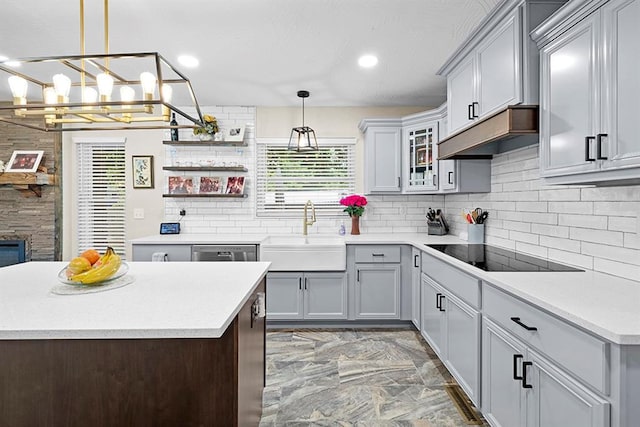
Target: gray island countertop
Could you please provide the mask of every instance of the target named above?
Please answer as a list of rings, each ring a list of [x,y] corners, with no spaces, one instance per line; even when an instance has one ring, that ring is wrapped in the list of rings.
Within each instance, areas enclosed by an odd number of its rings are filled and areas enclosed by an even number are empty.
[[[95,293],[76,295],[60,295],[52,293],[51,289],[59,284],[57,273],[66,266],[66,262],[29,262],[0,268],[0,339],[73,339],[220,338],[266,274],[270,263],[266,262],[232,263],[165,263],[129,262],[129,275],[135,279],[133,283],[123,287]]]

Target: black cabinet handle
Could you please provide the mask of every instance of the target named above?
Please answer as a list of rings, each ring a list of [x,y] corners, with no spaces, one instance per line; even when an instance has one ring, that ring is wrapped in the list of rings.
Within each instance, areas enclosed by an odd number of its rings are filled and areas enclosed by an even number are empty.
[[[533,362],[524,361],[522,364],[522,388],[526,389],[530,389],[534,387],[530,384],[527,384],[527,367],[529,366],[533,366]]]
[[[595,158],[591,158],[590,155],[590,141],[595,140],[595,136],[586,136],[585,139],[585,161],[590,162],[592,162],[596,160]]]
[[[473,108],[472,104],[469,104],[468,107],[468,118],[469,120],[473,120],[472,113],[472,108]]]
[[[442,294],[441,293],[437,293],[436,296],[436,308],[441,309],[440,302],[440,296],[442,296]]]
[[[521,380],[524,378],[523,377],[518,375],[517,373],[518,369],[518,361],[523,358],[523,354],[514,354],[513,357],[513,379],[516,380]]]
[[[449,172],[448,173],[448,182],[449,184],[453,184],[453,172],[451,171]]]
[[[479,103],[477,102],[472,102],[472,118],[476,118],[480,117],[476,114],[476,104],[479,108]]]
[[[445,312],[444,308],[442,306],[442,302],[445,297],[445,295],[441,294],[440,293],[439,302],[438,308],[440,310],[438,311]]]
[[[307,279],[305,276],[304,281],[304,289],[307,290]]]
[[[396,186],[401,187],[401,177],[399,177],[397,178],[398,184],[398,185]]]
[[[596,142],[597,140],[596,146],[597,151],[596,158],[599,160],[606,160],[609,158],[605,156],[602,156],[602,138],[608,136],[608,134],[605,134],[601,133],[596,135]]]
[[[438,184],[436,184],[437,175],[435,174],[433,175],[432,176],[432,184],[434,187]]]
[[[383,253],[372,253],[372,256],[375,257],[383,257],[386,255]]]
[[[360,282],[360,271],[358,268],[357,273],[357,282]]]
[[[511,317],[510,319],[515,323],[519,325],[525,329],[529,331],[537,331],[537,327],[531,327],[523,323],[522,322],[520,318],[521,317]]]
[[[302,290],[302,277],[300,277],[299,280],[299,290]]]
[[[414,267],[418,268],[419,267],[418,262],[419,255],[414,255]]]

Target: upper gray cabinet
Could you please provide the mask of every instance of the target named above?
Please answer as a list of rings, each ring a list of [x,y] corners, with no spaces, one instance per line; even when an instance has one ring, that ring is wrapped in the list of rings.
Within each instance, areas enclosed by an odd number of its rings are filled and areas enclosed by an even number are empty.
[[[401,193],[401,162],[402,124],[400,119],[366,119],[361,121],[359,126],[364,135],[365,172],[364,181],[365,194],[378,193]]]
[[[566,1],[557,1],[504,0],[482,21],[478,27],[439,70],[437,74],[447,76],[447,105],[449,125],[448,135],[452,135],[481,119],[485,118],[509,105],[524,104],[538,104],[538,51],[529,38],[529,32]]]
[[[640,121],[636,119],[640,87],[637,82],[640,74],[640,60],[637,43],[640,38],[640,0],[603,0],[599,2],[580,0],[574,0],[537,29],[532,35],[541,48],[541,138],[540,157],[541,175],[550,183],[561,184],[617,183],[640,181]]]

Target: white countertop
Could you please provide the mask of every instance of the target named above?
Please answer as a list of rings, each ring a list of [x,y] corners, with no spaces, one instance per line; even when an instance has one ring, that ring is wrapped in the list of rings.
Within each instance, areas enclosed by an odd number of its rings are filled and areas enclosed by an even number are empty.
[[[29,262],[0,268],[0,339],[25,339],[170,338],[220,338],[266,273],[270,264],[265,262],[227,263],[168,263],[130,262],[129,275],[136,279],[133,283],[123,287],[102,292],[79,295],[57,295],[50,292],[53,287],[59,285],[57,274],[67,264],[63,262]]]
[[[348,235],[344,236],[346,244],[408,244],[447,262],[466,272],[492,284],[496,287],[528,301],[564,319],[614,343],[629,345],[640,345],[640,282],[625,279],[593,271],[575,272],[486,272],[426,246],[426,244],[467,243],[452,235],[436,236],[416,233],[366,234],[356,236]],[[246,243],[259,244],[267,235],[185,235],[172,236],[154,236],[133,240],[133,244],[186,243]]]

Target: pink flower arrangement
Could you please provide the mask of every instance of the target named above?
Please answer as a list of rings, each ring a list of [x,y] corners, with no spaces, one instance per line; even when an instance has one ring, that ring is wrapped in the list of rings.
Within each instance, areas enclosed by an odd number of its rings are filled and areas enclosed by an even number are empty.
[[[347,207],[343,211],[348,213],[352,217],[356,216],[357,217],[361,216],[364,212],[364,208],[367,204],[367,199],[363,196],[358,195],[354,194],[343,198],[340,200],[340,204]]]

